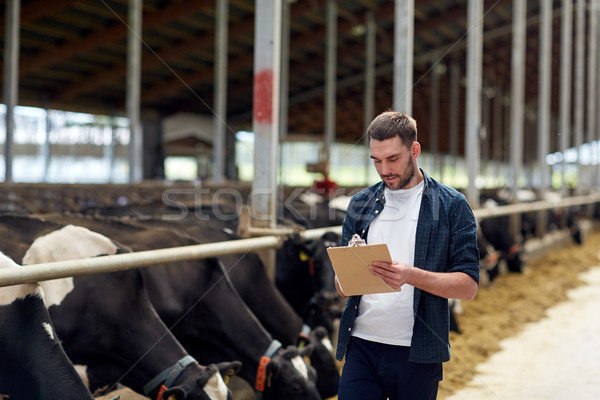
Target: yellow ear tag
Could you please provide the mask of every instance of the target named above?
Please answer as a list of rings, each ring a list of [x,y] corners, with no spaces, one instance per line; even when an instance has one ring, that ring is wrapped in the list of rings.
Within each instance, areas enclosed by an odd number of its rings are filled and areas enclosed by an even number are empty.
[[[307,261],[309,258],[308,254],[303,251],[300,251],[299,255],[299,259],[303,262]]]

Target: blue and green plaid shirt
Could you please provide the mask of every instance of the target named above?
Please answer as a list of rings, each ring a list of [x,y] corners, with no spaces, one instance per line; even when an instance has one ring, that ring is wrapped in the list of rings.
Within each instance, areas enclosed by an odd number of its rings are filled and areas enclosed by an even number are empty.
[[[439,183],[423,172],[425,180],[417,226],[414,261],[414,266],[425,270],[437,272],[462,272],[468,274],[479,284],[479,254],[476,235],[477,229],[475,218],[465,196],[456,190]],[[444,362],[450,360],[449,331],[449,317],[448,300],[415,288],[414,293],[414,309],[416,313],[410,352],[409,361],[423,363]],[[347,210],[343,225],[342,242],[345,246],[355,232],[366,240],[369,225],[379,214],[385,205],[384,190],[384,183],[380,182],[353,196]],[[351,335],[361,296],[352,296],[347,299],[345,310],[341,318],[336,358],[341,361],[345,354]]]

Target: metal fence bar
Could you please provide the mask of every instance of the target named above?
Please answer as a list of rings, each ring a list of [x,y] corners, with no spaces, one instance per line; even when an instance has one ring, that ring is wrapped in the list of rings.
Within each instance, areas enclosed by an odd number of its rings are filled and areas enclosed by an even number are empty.
[[[473,210],[475,216],[477,220],[493,217],[546,210],[548,209],[568,207],[577,206],[587,204],[592,204],[600,202],[600,193],[598,194],[594,194],[565,198],[559,201],[539,201],[501,206],[489,208],[482,208]]]
[[[273,236],[262,237],[211,243],[169,248],[105,256],[49,263],[28,265],[21,268],[0,268],[0,287],[23,283],[31,283],[46,280],[75,276],[109,272],[144,267],[162,263],[214,257],[228,254],[276,248],[281,247],[284,238]]]
[[[0,287],[24,283],[32,283],[40,281],[76,276],[110,272],[145,267],[162,263],[192,260],[266,249],[275,249],[281,247],[286,237],[282,236],[266,236],[253,238],[194,245],[137,252],[75,260],[30,265],[20,268],[0,268]],[[475,217],[479,220],[486,218],[528,212],[533,212],[548,209],[575,206],[600,202],[600,193],[591,195],[570,197],[557,202],[541,201],[478,209],[473,210]],[[299,233],[302,239],[307,240],[317,239],[327,232],[333,232],[341,234],[342,226],[329,227],[307,230]]]

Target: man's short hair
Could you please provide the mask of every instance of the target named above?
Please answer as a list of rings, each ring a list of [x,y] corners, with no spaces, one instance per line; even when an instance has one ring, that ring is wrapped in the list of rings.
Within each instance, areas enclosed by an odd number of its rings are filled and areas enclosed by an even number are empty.
[[[374,139],[380,141],[392,138],[397,135],[406,146],[410,148],[415,141],[417,141],[417,125],[416,120],[406,114],[393,111],[385,111],[377,116],[371,123],[367,129],[367,135],[369,140]]]

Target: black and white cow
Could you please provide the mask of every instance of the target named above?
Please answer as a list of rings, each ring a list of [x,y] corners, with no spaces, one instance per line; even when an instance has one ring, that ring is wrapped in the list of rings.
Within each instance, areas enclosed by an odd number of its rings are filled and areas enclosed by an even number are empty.
[[[55,400],[92,400],[93,396],[76,371],[74,366],[66,354],[58,338],[45,306],[41,287],[37,284],[23,284],[0,288],[0,399]],[[11,259],[0,253],[0,268],[22,268]]]
[[[338,235],[325,234],[323,238],[307,244],[293,244],[285,245],[285,250],[278,250],[279,263],[284,266],[278,270],[296,271],[296,275],[288,274],[286,281],[297,285],[289,291],[298,293],[295,298],[301,297],[298,311],[304,311],[304,321],[298,314],[266,274],[264,266],[257,254],[251,251],[219,257],[235,289],[266,330],[285,346],[297,344],[299,339],[310,332],[311,327],[325,326],[328,332],[333,332],[332,321],[336,314],[330,310],[335,308],[335,300],[339,297],[333,287],[333,271],[325,250]],[[221,210],[221,219],[212,207],[190,210],[188,219],[173,218],[168,214],[161,215],[159,209],[135,208],[129,209],[95,209],[95,217],[91,217],[82,222],[69,220],[73,223],[85,224],[95,230],[101,229],[107,235],[118,235],[132,230],[131,224],[111,218],[98,217],[98,215],[115,214],[128,217],[129,221],[136,220],[136,224],[149,228],[174,229],[182,236],[186,235],[196,242],[206,243],[239,239],[232,231],[237,223],[235,210]],[[340,376],[333,354],[325,354],[323,346],[315,345],[311,362],[317,373],[319,392],[322,397],[330,397],[337,393]],[[154,239],[150,230],[143,234],[138,227],[134,235],[144,235],[134,247],[140,251],[143,242],[150,243],[155,242],[157,247],[166,246],[165,242]],[[106,227],[88,225],[93,218],[98,223],[111,224],[115,230],[108,232]],[[328,286],[334,295],[327,297],[326,290],[315,291],[315,287],[323,289]],[[317,273],[310,275],[309,266]],[[192,244],[185,240],[178,245]],[[174,240],[172,231],[168,235]],[[300,279],[306,279],[303,286]]]
[[[286,240],[281,248],[277,250],[276,277],[276,286],[279,292],[275,297],[283,297],[309,327],[325,326],[331,335],[333,328],[333,321],[340,316],[343,307],[333,285],[333,271],[330,260],[326,252],[326,248],[333,245],[339,245],[339,236],[331,231],[320,238],[306,242],[295,238]],[[168,227],[185,232],[201,243],[231,240],[238,238],[235,234],[241,210],[235,205],[225,201],[218,204],[190,206],[172,202],[173,207],[117,207],[95,208],[87,212],[97,215],[126,217],[148,226]],[[344,215],[324,202],[318,200],[312,202],[306,201],[302,195],[293,195],[279,203],[279,213],[282,223],[292,223],[308,229],[336,225],[340,225]],[[247,279],[239,269],[231,274],[232,280],[237,289],[253,311],[269,331],[279,340],[283,342],[297,324],[285,326],[277,322],[274,326],[270,324],[273,314],[282,316],[283,309],[275,311],[271,308],[261,308],[265,301],[264,297],[249,289]],[[243,265],[261,263],[254,252],[245,253]],[[239,264],[239,254],[232,257],[220,257],[226,266]],[[278,299],[271,304],[282,304]]]
[[[157,394],[173,395],[175,399],[227,399],[230,394],[219,371],[230,377],[239,367],[239,362],[227,363],[220,365],[201,366],[189,355],[161,321],[148,299],[139,270],[130,270],[43,282],[49,312],[66,352],[74,363],[84,366],[84,373],[92,391],[99,394],[120,382],[138,392],[156,398]],[[1,242],[1,246],[14,250],[17,255],[22,255],[23,243],[31,243],[36,236],[43,235],[34,241],[23,256],[24,264],[31,264],[117,253],[122,247],[107,238],[79,227],[61,225],[32,218],[12,216],[3,216],[0,221],[3,230],[9,227],[19,233]],[[176,375],[168,374],[174,370]]]
[[[189,353],[199,361],[206,364],[231,359],[242,361],[242,365],[238,375],[254,386],[266,399],[316,400],[321,399],[315,384],[317,378],[313,367],[306,364],[301,356],[310,354],[313,347],[309,346],[301,352],[294,346],[282,347],[263,326],[238,294],[219,260],[214,258],[199,260],[173,262],[140,269],[149,297],[161,318]],[[191,237],[177,234],[174,230],[162,228],[150,228],[115,220],[62,215],[56,216],[57,220],[85,226],[137,251],[197,244]]]

